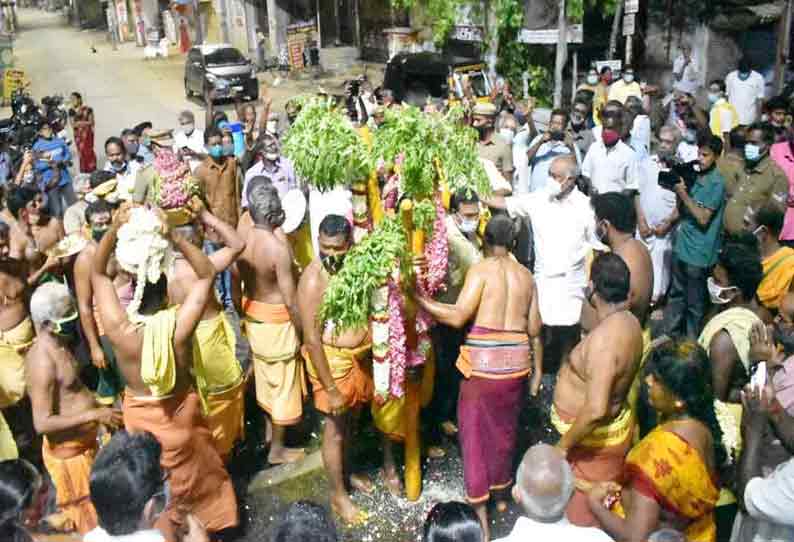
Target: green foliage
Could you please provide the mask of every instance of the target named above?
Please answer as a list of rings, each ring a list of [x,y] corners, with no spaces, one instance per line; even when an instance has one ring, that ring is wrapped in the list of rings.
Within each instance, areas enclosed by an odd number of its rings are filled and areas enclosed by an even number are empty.
[[[479,160],[475,131],[461,124],[462,112],[461,108],[454,108],[444,116],[423,114],[416,106],[386,109],[384,124],[374,132],[370,162],[375,163],[380,159],[391,165],[402,159],[399,169],[401,174],[401,191],[403,195],[417,201],[432,197],[436,187],[437,165],[444,172],[451,191],[468,188],[486,196],[491,190],[484,168]]]
[[[341,270],[331,277],[318,313],[319,322],[335,322],[335,332],[340,333],[346,330],[368,326],[372,293],[384,283],[389,275],[395,268],[395,263],[399,263],[403,271],[408,271],[408,253],[405,233],[399,217],[386,217],[375,230],[366,236],[348,252]]]
[[[432,236],[434,229],[434,224],[436,217],[436,207],[433,201],[434,200],[426,199],[416,203],[413,209],[413,223],[415,229],[424,231],[428,237]]]
[[[284,140],[283,152],[294,164],[297,174],[308,183],[322,191],[328,190],[341,185],[348,185],[368,177],[371,167],[367,148],[360,136],[341,110],[334,108],[330,99],[313,98],[304,102],[301,111]]]
[[[396,9],[411,9],[419,6],[423,9],[427,19],[431,23],[434,42],[438,45],[443,45],[457,21],[457,13],[459,8],[465,6],[479,7],[480,2],[477,0],[390,0],[391,6]]]

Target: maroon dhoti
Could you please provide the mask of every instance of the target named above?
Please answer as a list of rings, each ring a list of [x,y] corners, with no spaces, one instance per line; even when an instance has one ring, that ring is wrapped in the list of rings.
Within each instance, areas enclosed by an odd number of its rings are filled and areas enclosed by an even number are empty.
[[[519,411],[527,384],[526,376],[529,372],[528,351],[528,338],[525,333],[491,330],[476,326],[468,334],[457,365],[466,378],[461,384],[458,405],[459,436],[462,452],[464,479],[467,500],[472,503],[480,503],[490,499],[490,491],[504,489],[511,485],[513,480],[513,461],[515,449]]]

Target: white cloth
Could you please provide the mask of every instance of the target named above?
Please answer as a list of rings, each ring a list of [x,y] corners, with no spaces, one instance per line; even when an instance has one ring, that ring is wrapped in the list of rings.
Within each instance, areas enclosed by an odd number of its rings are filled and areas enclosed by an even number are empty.
[[[744,499],[747,512],[751,518],[757,521],[757,530],[753,538],[742,538],[741,541],[764,542],[790,541],[794,540],[794,490],[794,459],[790,459],[780,465],[770,474],[764,478],[758,477],[751,479],[745,488]],[[735,526],[732,540],[739,541],[737,529]]]
[[[164,537],[159,530],[143,530],[127,535],[112,536],[100,527],[96,527],[83,536],[83,542],[166,542]]]
[[[188,135],[183,131],[176,132],[174,136],[174,143],[173,148],[174,152],[178,152],[181,149],[186,147],[195,153],[206,154],[203,130],[198,129],[194,129],[192,133]],[[192,173],[201,164],[201,160],[193,159],[189,159],[188,164]]]
[[[676,196],[674,192],[662,188],[658,183],[658,175],[662,168],[657,155],[644,157],[633,164],[632,173],[639,188],[640,206],[647,223],[652,228],[658,225],[671,215],[676,206]],[[654,273],[652,300],[658,300],[664,295],[669,287],[671,278],[673,229],[667,235],[660,237],[652,235],[645,239],[641,239],[648,249],[651,257]]]
[[[532,225],[535,254],[535,275],[538,285],[540,313],[544,324],[555,326],[573,325],[579,322],[586,283],[585,258],[592,248],[607,250],[595,237],[595,217],[588,197],[575,189],[561,200],[551,198],[548,190],[506,198],[506,207],[510,216],[530,217]]]
[[[692,56],[684,69],[685,61],[683,54],[679,54],[674,61],[673,68],[673,74],[679,74],[682,80],[690,82],[697,82],[699,77],[699,73],[697,61]]]
[[[310,226],[312,242],[315,257],[319,257],[319,245],[318,241],[319,233],[319,226],[322,220],[329,214],[336,214],[346,217],[352,223],[353,216],[352,193],[350,190],[342,187],[337,187],[324,193],[312,187],[309,194],[309,208]]]
[[[541,144],[538,149],[530,165],[529,188],[529,192],[533,192],[544,189],[547,185],[549,177],[549,168],[555,157],[573,154],[563,141],[557,141],[551,140]],[[540,134],[531,142],[530,147],[538,143],[543,136]]]
[[[638,156],[644,156],[649,154],[651,141],[651,123],[648,115],[637,115],[634,120],[630,133],[630,142],[633,149]]]
[[[116,191],[120,200],[125,201],[131,200],[134,191],[137,172],[145,166],[136,160],[132,160],[128,162],[126,171],[123,173],[116,173],[117,186]],[[109,161],[107,162],[104,168],[104,171],[115,172]]]
[[[496,166],[493,161],[480,157],[480,160],[484,168],[490,184],[490,187],[493,192],[502,191],[507,191],[507,193],[512,193],[512,187],[511,183],[507,181],[500,170]]]
[[[763,76],[759,73],[755,71],[751,71],[747,80],[742,81],[738,75],[738,69],[729,73],[725,78],[726,90],[729,102],[736,108],[740,125],[749,125],[757,120],[757,101],[765,98],[765,82]]]
[[[572,524],[564,517],[555,523],[544,523],[522,516],[517,519],[512,531],[508,536],[492,542],[539,542],[556,540],[560,542],[609,542],[614,541],[608,534],[598,528],[590,527],[580,527]]]
[[[529,130],[526,124],[517,133],[514,138],[512,147],[514,170],[514,194],[522,194],[529,192],[529,184],[530,170],[527,152],[530,146]]]
[[[685,141],[680,141],[676,149],[676,156],[679,161],[686,163],[698,160],[698,148],[697,144],[693,143],[689,143]]]
[[[619,141],[609,150],[600,138],[592,144],[585,157],[582,166],[582,175],[589,178],[592,186],[597,193],[619,192],[629,189],[637,189],[629,172],[630,166],[636,158],[634,150],[622,141]]]

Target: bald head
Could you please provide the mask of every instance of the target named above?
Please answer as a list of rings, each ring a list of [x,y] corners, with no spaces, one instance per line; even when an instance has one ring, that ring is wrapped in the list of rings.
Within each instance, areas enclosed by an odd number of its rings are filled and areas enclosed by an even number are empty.
[[[559,520],[563,515],[566,507],[574,491],[574,478],[569,465],[558,449],[546,444],[537,444],[526,452],[518,469],[514,491],[514,497],[529,517],[542,522],[553,522]]]
[[[549,170],[549,173],[551,177],[561,183],[571,178],[575,179],[579,177],[579,168],[574,155],[564,155],[555,158],[551,163]]]

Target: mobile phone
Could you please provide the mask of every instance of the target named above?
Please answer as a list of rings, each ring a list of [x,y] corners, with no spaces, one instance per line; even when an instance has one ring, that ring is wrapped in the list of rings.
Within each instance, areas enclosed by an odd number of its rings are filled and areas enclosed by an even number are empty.
[[[763,392],[766,385],[767,377],[767,365],[765,361],[762,361],[757,364],[756,369],[750,380],[750,384],[752,388],[756,389],[759,393]]]

